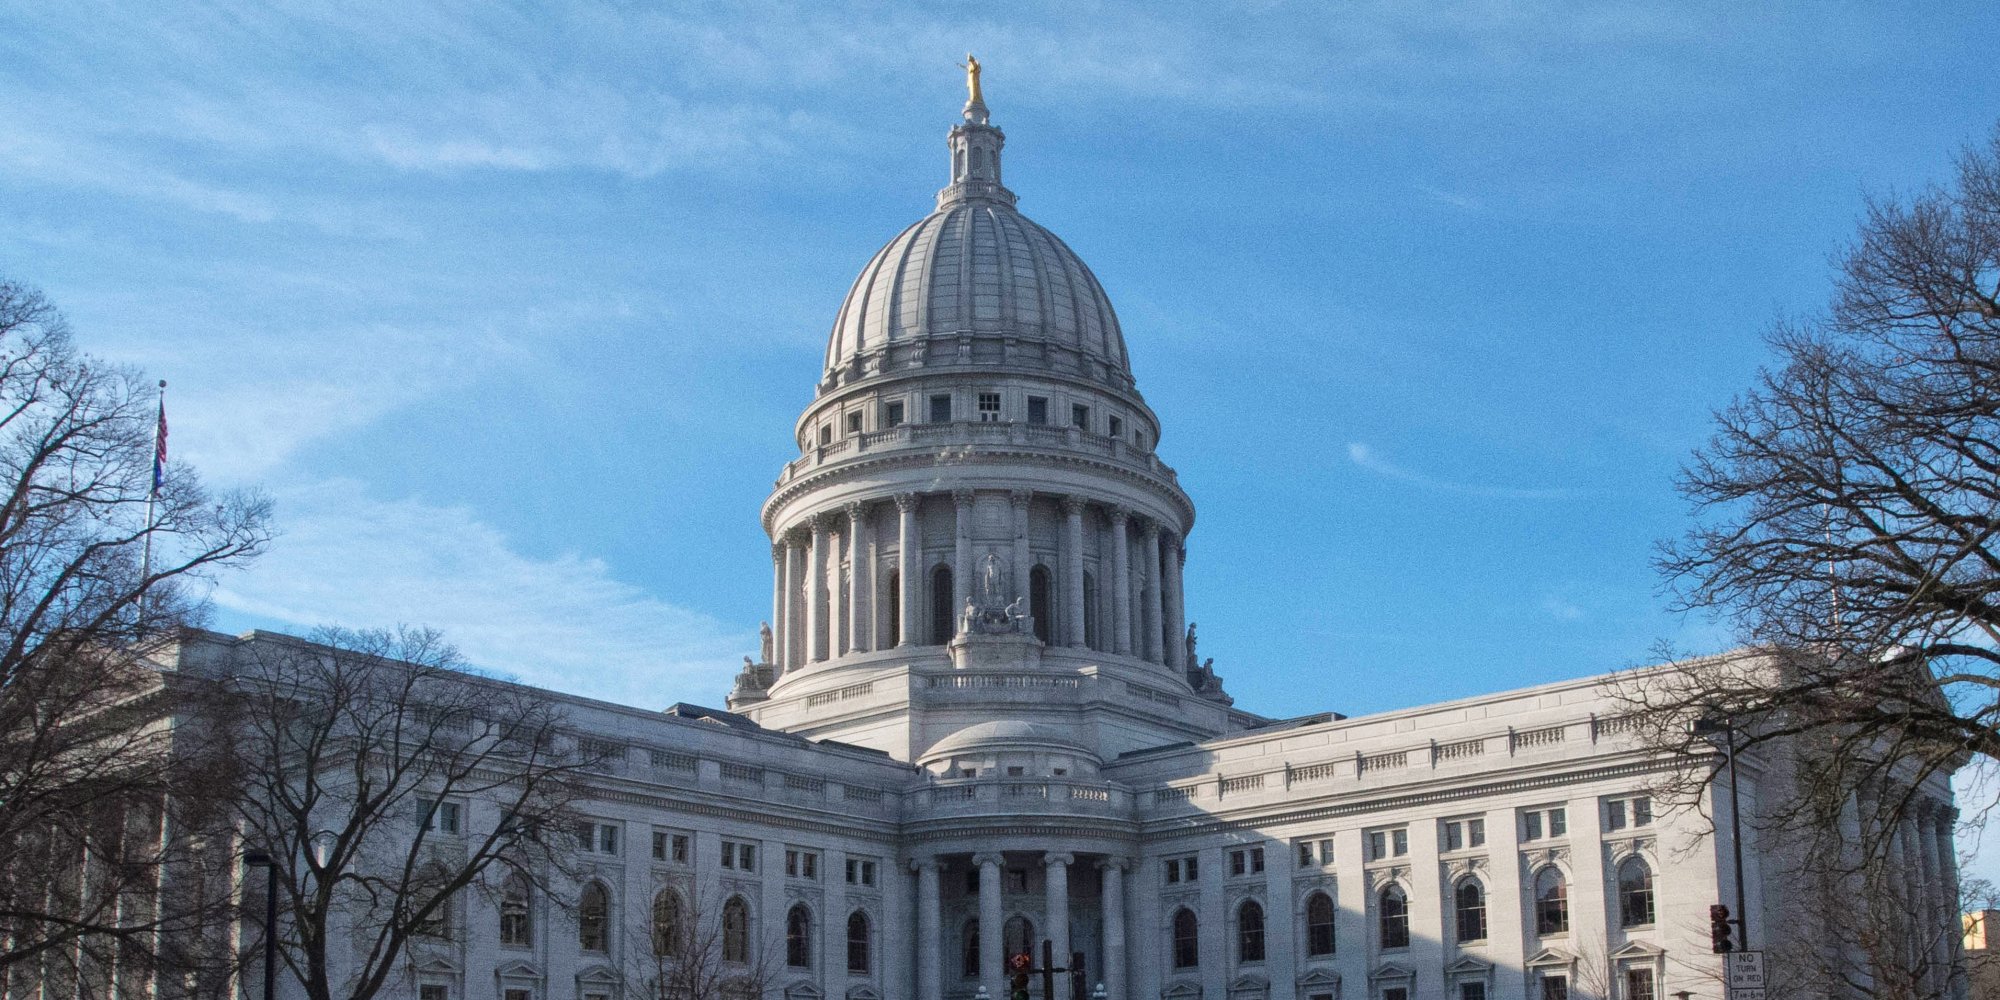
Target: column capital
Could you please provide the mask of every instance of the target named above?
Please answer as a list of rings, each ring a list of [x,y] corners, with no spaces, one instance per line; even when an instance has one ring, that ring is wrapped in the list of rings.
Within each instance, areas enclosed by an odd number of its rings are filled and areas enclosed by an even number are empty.
[[[858,523],[864,519],[866,505],[861,501],[851,501],[844,506],[843,510],[849,522]]]
[[[910,512],[916,510],[920,500],[919,494],[912,492],[894,493],[893,500],[900,512]]]
[[[950,491],[955,504],[962,508],[972,504],[975,497],[975,491],[969,488],[961,488]]]
[[[780,539],[773,542],[771,546],[772,558],[775,564],[781,564],[790,547],[788,543],[784,540],[784,535],[780,534]]]
[[[1067,866],[1074,864],[1075,856],[1070,853],[1051,853],[1044,854],[1043,861],[1044,867]]]
[[[941,860],[935,855],[919,856],[910,858],[907,863],[908,868],[911,872],[921,874],[927,870],[932,873],[936,873],[941,867]]]
[[[1112,525],[1121,527],[1125,525],[1133,515],[1128,508],[1117,505],[1107,507],[1106,514]]]
[[[810,516],[810,525],[815,532],[824,531],[836,527],[835,522],[839,515],[832,510],[816,512]]]
[[[1067,516],[1079,516],[1083,513],[1089,502],[1086,498],[1079,495],[1065,495],[1060,498],[1061,508]]]
[[[1161,533],[1161,527],[1159,522],[1149,517],[1140,516],[1139,525],[1142,538],[1149,544],[1156,543]]]
[[[985,852],[976,854],[972,858],[972,864],[981,867],[991,864],[997,867],[1004,864],[1004,856],[997,852]]]
[[[1025,489],[1018,489],[1009,491],[1009,501],[1011,506],[1018,510],[1027,507],[1033,499],[1034,491]]]
[[[1117,856],[1107,856],[1097,861],[1095,867],[1101,871],[1115,870],[1123,873],[1130,872],[1135,864],[1131,857]]]
[[[793,525],[784,532],[784,538],[787,545],[795,548],[809,545],[812,532],[811,520],[809,517],[806,522]]]

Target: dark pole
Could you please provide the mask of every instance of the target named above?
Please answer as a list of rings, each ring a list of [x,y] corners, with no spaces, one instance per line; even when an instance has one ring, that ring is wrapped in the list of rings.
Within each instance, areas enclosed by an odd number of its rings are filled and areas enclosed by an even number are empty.
[[[274,858],[267,866],[266,937],[264,953],[264,1000],[274,1000],[277,963],[277,903],[278,875]]]
[[[1739,950],[1749,950],[1747,912],[1741,836],[1739,785],[1736,763],[1733,723],[1725,722],[1727,766],[1730,773],[1732,837],[1735,889],[1737,905],[1736,915],[1739,931]]]
[[[243,859],[245,864],[255,867],[261,866],[267,868],[267,893],[265,909],[264,975],[263,994],[264,1000],[274,1000],[277,959],[277,900],[278,878],[274,855],[266,851],[254,849],[246,852]]]

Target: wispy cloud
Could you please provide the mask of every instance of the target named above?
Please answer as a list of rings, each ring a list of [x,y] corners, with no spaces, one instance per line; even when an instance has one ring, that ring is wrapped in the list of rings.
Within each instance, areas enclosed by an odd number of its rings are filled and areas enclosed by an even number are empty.
[[[328,623],[366,627],[413,623],[438,627],[476,664],[531,683],[639,706],[682,700],[718,701],[726,691],[741,652],[754,651],[755,635],[726,627],[711,617],[669,604],[618,578],[600,559],[571,554],[542,559],[522,555],[504,535],[467,508],[373,498],[357,481],[334,480],[297,485],[276,494],[284,533],[254,566],[225,580],[213,597],[220,608],[305,629]]]
[[[1561,596],[1550,594],[1542,598],[1541,609],[1551,617],[1561,621],[1578,621],[1586,617],[1586,612],[1581,606]]]
[[[1429,490],[1503,499],[1546,500],[1565,498],[1572,495],[1572,491],[1560,488],[1518,488],[1459,482],[1435,477],[1408,469],[1377,455],[1364,443],[1352,442],[1347,445],[1348,458],[1358,467],[1384,477]]]

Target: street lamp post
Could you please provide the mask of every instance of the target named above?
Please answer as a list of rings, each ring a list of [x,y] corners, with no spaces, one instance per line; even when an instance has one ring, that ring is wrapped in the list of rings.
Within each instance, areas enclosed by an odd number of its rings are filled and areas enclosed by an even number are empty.
[[[1727,769],[1730,781],[1730,804],[1732,827],[1732,846],[1736,902],[1735,921],[1738,926],[1738,950],[1749,950],[1740,814],[1739,780],[1737,772],[1733,722],[1726,717],[1704,717],[1695,720],[1690,728],[1693,734],[1702,736],[1723,734]]]
[[[266,851],[254,849],[245,853],[243,862],[252,867],[264,867],[267,872],[267,889],[265,907],[264,974],[263,993],[264,1000],[274,1000],[277,962],[277,904],[278,872],[274,857]]]

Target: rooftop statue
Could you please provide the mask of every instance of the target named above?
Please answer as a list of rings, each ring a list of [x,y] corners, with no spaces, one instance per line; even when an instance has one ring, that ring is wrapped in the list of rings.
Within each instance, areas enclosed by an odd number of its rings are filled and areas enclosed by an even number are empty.
[[[967,72],[967,84],[969,96],[968,103],[973,104],[983,103],[980,78],[981,68],[980,63],[971,53],[967,53],[965,62],[960,64]]]

